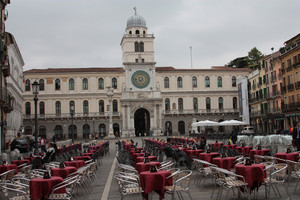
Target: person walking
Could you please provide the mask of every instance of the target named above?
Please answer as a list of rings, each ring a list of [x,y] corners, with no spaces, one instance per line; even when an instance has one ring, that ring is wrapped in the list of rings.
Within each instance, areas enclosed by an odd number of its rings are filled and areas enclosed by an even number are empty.
[[[238,133],[235,127],[234,126],[231,134],[232,135],[230,135],[232,143],[235,144],[236,144],[237,140],[237,133]]]
[[[45,153],[47,153],[46,146],[45,148],[46,142],[44,138],[41,138],[40,145],[41,147],[41,151]]]
[[[296,127],[294,127],[292,136],[293,140],[293,142],[295,146],[297,149],[297,151],[300,151],[300,121],[298,121]]]

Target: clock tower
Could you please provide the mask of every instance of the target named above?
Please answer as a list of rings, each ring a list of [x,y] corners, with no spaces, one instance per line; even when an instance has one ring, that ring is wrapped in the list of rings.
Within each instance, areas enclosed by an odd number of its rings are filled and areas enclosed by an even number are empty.
[[[122,98],[121,102],[123,110],[123,129],[122,134],[128,134],[128,136],[141,135],[148,135],[152,133],[154,135],[161,131],[161,119],[158,115],[160,112],[158,107],[161,107],[162,101],[159,87],[156,82],[155,73],[154,46],[154,35],[148,33],[148,30],[145,19],[137,14],[136,8],[134,8],[135,13],[127,21],[127,26],[123,37],[121,43],[123,67],[126,75],[126,80],[123,85]]]

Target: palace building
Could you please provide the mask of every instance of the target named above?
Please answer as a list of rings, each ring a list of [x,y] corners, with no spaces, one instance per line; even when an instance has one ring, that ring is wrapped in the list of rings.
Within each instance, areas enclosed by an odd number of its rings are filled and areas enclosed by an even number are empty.
[[[122,58],[122,67],[107,68],[103,67],[89,68],[62,68],[32,69],[24,72],[24,123],[25,133],[30,134],[34,132],[35,113],[34,104],[34,96],[32,92],[32,84],[35,80],[40,82],[37,107],[38,126],[38,134],[43,137],[51,138],[54,134],[63,137],[69,138],[73,136],[78,139],[87,138],[89,134],[94,133],[107,135],[111,132],[114,134],[118,133],[123,137],[147,135],[186,135],[192,130],[191,123],[197,121],[208,119],[215,121],[221,121],[229,119],[240,119],[239,114],[238,91],[237,84],[239,80],[249,75],[249,69],[233,68],[223,66],[206,69],[176,69],[172,67],[157,67],[154,57],[154,34],[149,34],[145,19],[136,13],[127,20],[127,25],[124,36],[121,40]],[[214,127],[215,131],[224,132],[225,127]]]

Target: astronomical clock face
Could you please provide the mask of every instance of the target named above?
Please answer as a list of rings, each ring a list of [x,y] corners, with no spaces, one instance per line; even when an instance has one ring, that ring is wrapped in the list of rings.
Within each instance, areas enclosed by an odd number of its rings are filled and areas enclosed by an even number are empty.
[[[148,86],[150,82],[150,77],[148,73],[144,71],[140,70],[135,72],[134,72],[131,78],[132,83],[135,87],[140,88],[144,88]]]

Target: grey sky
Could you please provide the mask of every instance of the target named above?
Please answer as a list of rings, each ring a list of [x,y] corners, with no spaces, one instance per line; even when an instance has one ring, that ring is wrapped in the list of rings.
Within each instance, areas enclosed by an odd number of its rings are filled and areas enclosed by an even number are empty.
[[[127,19],[134,14],[133,7],[137,6],[137,13],[145,18],[149,33],[155,33],[155,58],[158,66],[172,66],[176,68],[190,68],[190,45],[193,49],[193,68],[209,68],[213,66],[222,66],[237,57],[245,56],[250,49],[256,46],[262,53],[267,54],[271,53],[271,47],[277,50],[290,38],[300,33],[300,1],[296,0],[147,0],[31,0],[13,0],[7,7],[9,14],[6,24],[6,30],[14,35],[25,62],[24,70],[35,68],[74,67],[118,67],[122,66],[120,42],[125,31]]]

